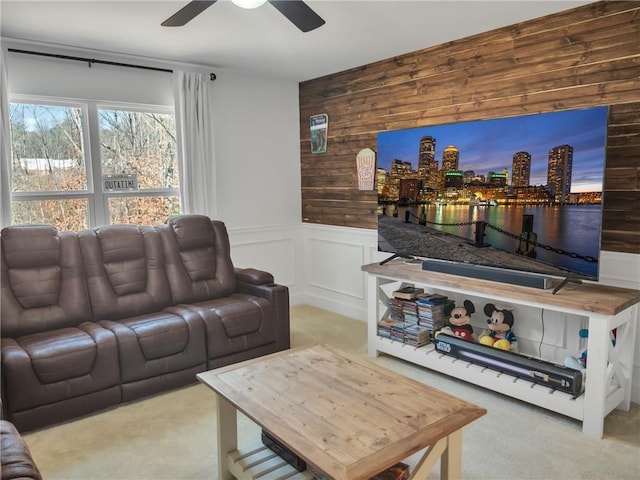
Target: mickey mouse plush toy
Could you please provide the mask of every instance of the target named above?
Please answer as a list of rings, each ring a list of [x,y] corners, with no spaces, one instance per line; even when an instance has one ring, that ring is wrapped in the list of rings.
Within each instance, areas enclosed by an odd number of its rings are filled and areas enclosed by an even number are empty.
[[[490,317],[487,321],[488,327],[480,335],[478,342],[484,345],[491,346],[505,350],[517,351],[516,335],[511,330],[514,323],[514,317],[511,310],[497,307],[491,303],[487,303],[484,308],[484,313]]]
[[[475,312],[475,305],[469,300],[465,300],[462,306],[457,306],[453,303],[446,305],[444,311],[445,316],[448,316],[445,326],[441,331],[444,333],[449,333],[468,341],[473,341],[473,329],[470,316]]]

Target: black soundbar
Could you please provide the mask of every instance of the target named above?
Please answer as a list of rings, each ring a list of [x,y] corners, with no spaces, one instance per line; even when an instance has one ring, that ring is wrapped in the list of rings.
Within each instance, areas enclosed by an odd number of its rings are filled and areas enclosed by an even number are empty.
[[[422,269],[424,270],[457,275],[505,283],[543,289],[552,288],[552,283],[550,278],[534,274],[503,269],[486,266],[452,262],[431,259],[427,259],[422,261]]]
[[[546,361],[464,340],[441,332],[435,339],[435,346],[436,350],[463,360],[512,375],[576,396],[582,394],[582,372]]]

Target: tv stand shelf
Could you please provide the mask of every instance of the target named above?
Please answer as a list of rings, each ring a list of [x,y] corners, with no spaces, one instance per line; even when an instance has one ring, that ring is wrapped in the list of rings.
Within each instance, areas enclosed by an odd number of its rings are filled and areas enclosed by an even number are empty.
[[[550,290],[544,290],[421,270],[421,265],[411,265],[395,260],[384,265],[376,263],[362,266],[362,270],[368,274],[368,353],[372,356],[384,353],[492,390],[564,415],[582,421],[584,435],[602,439],[604,419],[612,410],[618,408],[629,410],[631,398],[631,382],[640,296],[640,291],[593,284],[567,285],[554,296]],[[427,288],[466,295],[482,296],[489,300],[563,312],[581,318],[587,317],[589,333],[587,347],[589,354],[584,394],[577,397],[452,357],[436,351],[432,344],[418,348],[377,336],[377,324],[387,306],[388,297],[380,287],[391,282],[408,282]],[[610,331],[617,329],[616,343],[612,345]]]

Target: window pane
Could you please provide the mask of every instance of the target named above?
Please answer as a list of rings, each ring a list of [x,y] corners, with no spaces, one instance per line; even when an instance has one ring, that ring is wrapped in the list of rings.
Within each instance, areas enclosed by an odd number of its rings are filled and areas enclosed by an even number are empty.
[[[178,196],[146,196],[144,197],[118,197],[109,199],[109,204],[110,224],[117,224],[156,225],[165,222],[170,215],[175,215],[180,213],[180,205]]]
[[[55,226],[60,231],[70,230],[77,231],[88,228],[88,199],[63,199],[61,200],[38,200],[12,201],[12,224],[47,224]]]
[[[139,189],[179,188],[176,148],[175,119],[172,114],[99,109],[99,114],[102,175],[136,175]]]
[[[16,192],[35,192],[87,190],[87,183],[82,128],[82,109],[73,107],[15,103],[10,103],[10,118],[12,161],[12,189]]]

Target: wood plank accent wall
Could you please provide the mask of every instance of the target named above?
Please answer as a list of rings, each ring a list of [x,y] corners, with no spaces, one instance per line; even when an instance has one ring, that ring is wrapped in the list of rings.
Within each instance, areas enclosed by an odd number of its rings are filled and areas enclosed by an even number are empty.
[[[610,106],[602,243],[602,250],[640,253],[640,3],[633,1],[595,3],[440,45],[305,82],[300,84],[302,213],[304,222],[373,229],[377,228],[377,196],[375,191],[358,191],[355,159],[359,150],[367,147],[375,149],[377,132],[440,124],[606,105]],[[326,154],[310,154],[309,116],[326,112],[329,117],[328,147]]]

